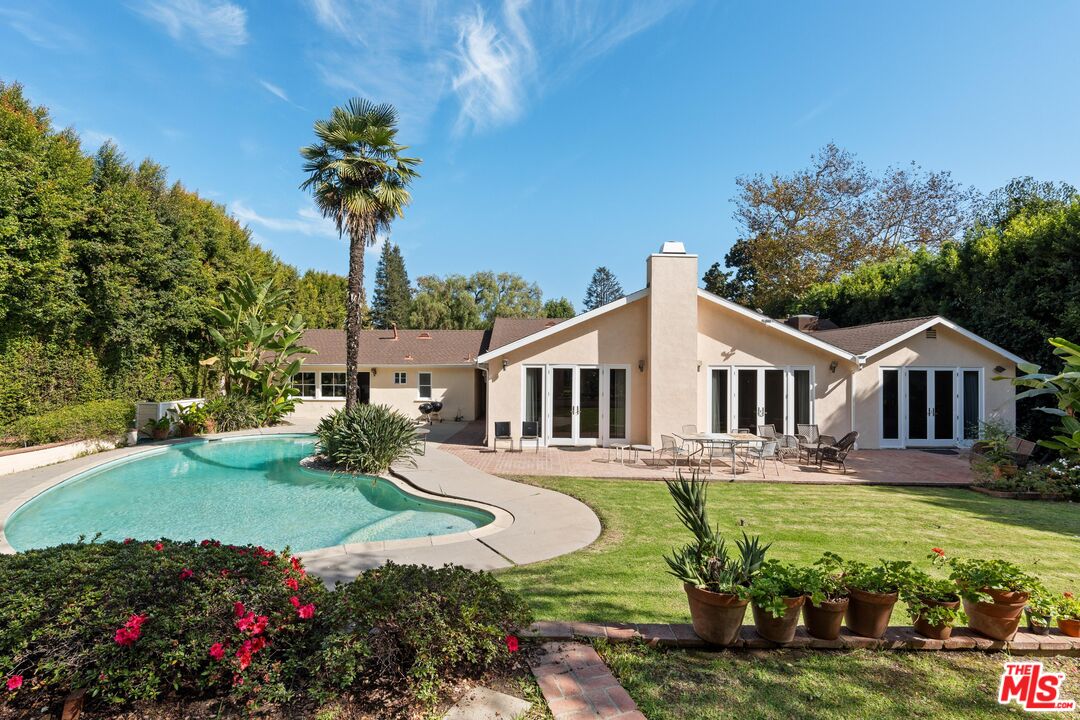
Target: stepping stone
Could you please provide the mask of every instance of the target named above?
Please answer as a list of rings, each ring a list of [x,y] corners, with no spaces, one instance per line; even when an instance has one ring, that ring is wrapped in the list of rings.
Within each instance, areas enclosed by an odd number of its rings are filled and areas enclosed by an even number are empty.
[[[531,708],[531,703],[519,698],[482,687],[478,687],[471,690],[463,697],[443,716],[443,720],[515,720],[523,716]]]

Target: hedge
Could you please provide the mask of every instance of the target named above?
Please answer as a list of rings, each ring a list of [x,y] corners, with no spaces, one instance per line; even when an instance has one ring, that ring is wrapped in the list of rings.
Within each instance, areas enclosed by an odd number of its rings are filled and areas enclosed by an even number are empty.
[[[113,438],[121,436],[130,426],[134,418],[134,403],[122,400],[100,400],[66,407],[36,415],[29,415],[16,420],[6,429],[6,433],[16,438],[20,444],[33,445],[80,439]]]

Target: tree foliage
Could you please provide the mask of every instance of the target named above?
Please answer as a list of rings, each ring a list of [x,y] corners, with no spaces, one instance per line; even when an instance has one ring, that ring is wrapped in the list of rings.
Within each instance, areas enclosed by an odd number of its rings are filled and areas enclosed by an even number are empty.
[[[717,265],[711,267],[705,283],[711,291],[774,315],[785,313],[794,299],[814,284],[833,281],[866,262],[886,260],[905,247],[935,247],[958,236],[969,223],[974,192],[959,186],[947,172],[926,172],[913,163],[906,167],[891,167],[880,175],[873,175],[855,156],[831,143],[811,158],[811,166],[788,175],[738,177],[735,217],[741,234],[725,258],[727,273]]]
[[[333,108],[329,119],[316,121],[313,128],[318,142],[301,149],[306,177],[300,187],[311,192],[321,213],[334,221],[340,235],[347,234],[350,240],[348,286],[345,323],[346,337],[346,406],[350,408],[357,402],[357,360],[363,319],[365,250],[375,243],[378,233],[387,231],[395,218],[400,217],[411,200],[409,185],[419,175],[416,169],[421,160],[404,155],[407,147],[397,142],[397,113],[390,104],[377,105],[361,98],[352,98],[342,107]]]
[[[600,266],[594,272],[587,289],[583,304],[585,311],[589,311],[607,304],[622,297],[624,293],[620,283],[611,271],[604,266]]]
[[[517,274],[482,271],[469,276],[451,274],[443,278],[435,276],[423,276],[417,279],[417,290],[410,315],[410,326],[416,328],[441,329],[488,329],[497,317],[542,317],[544,308],[541,290],[537,284],[528,282]]]
[[[567,319],[572,318],[576,315],[572,302],[565,297],[547,300],[544,304],[542,316],[549,318],[558,318]]]
[[[304,317],[306,325],[313,328],[344,329],[347,282],[345,277],[337,274],[312,270],[308,270],[298,279],[295,296],[294,309]],[[366,305],[362,309],[366,324],[368,314]]]
[[[409,280],[401,250],[397,245],[386,242],[382,248],[376,273],[371,315],[372,324],[377,328],[386,329],[394,325],[404,328],[408,324],[413,292]]]

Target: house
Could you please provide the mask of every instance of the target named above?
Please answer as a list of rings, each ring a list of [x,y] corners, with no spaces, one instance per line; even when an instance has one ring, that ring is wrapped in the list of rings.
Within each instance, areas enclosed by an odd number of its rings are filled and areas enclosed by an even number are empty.
[[[537,421],[546,445],[606,445],[615,441],[660,445],[660,435],[680,431],[686,424],[717,433],[772,423],[778,432],[793,434],[797,424],[817,423],[822,432],[838,436],[856,428],[861,448],[957,446],[971,443],[978,435],[980,423],[993,416],[1009,424],[1014,420],[1013,387],[993,377],[1014,376],[1019,357],[944,318],[932,316],[841,328],[808,315],[777,321],[698,288],[698,257],[671,241],[647,259],[647,286],[607,305],[565,321],[499,318],[489,331],[366,331],[360,347],[361,400],[390,404],[414,416],[420,403],[433,399],[444,403],[443,418],[486,419],[489,440],[496,421],[510,421],[513,436],[520,435],[522,421]],[[321,352],[307,362],[298,382],[304,396],[317,401],[344,397],[344,336],[341,331],[311,330],[304,341]]]

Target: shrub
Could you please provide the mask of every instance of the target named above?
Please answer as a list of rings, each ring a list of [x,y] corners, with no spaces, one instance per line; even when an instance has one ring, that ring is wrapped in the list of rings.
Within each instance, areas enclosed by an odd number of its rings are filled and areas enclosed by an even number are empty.
[[[420,440],[414,423],[410,418],[388,406],[359,404],[348,410],[337,410],[322,419],[316,428],[317,442],[317,452],[334,465],[348,471],[366,474],[379,474],[387,471],[394,462],[412,461],[420,451]]]
[[[476,677],[510,659],[508,649],[517,649],[510,637],[516,628],[529,624],[529,610],[518,596],[504,589],[493,576],[453,566],[440,567],[387,565],[364,573],[349,585],[339,587],[327,621],[333,626],[324,642],[319,678],[327,690],[360,689],[384,691],[389,698],[399,691],[402,678],[406,686],[401,701],[433,706],[443,686],[465,677]]]
[[[203,407],[208,417],[214,419],[216,432],[227,432],[257,427],[261,425],[261,417],[258,402],[243,395],[234,393],[229,395],[215,397],[207,401]]]
[[[177,695],[220,695],[236,700],[277,701],[289,699],[306,673],[307,660],[317,649],[321,613],[329,595],[319,580],[306,576],[298,561],[258,548],[225,546],[212,542],[111,542],[71,544],[0,557],[0,586],[6,588],[0,604],[0,677],[23,676],[24,684],[15,702],[32,695],[35,704],[84,688],[100,703],[116,705]]]
[[[33,338],[17,338],[0,343],[0,411],[0,427],[32,413],[42,413],[81,403],[108,398],[107,385],[103,371],[93,353],[85,347],[73,344],[45,343]]]
[[[977,484],[992,490],[1007,492],[1037,493],[1043,495],[1062,496],[1067,499],[1080,501],[1080,461],[1064,458],[1044,465],[1031,466],[1010,476],[1006,475],[995,479],[985,478]]]
[[[80,439],[113,438],[120,436],[129,428],[134,418],[134,404],[121,400],[102,400],[89,402],[22,418],[11,424],[9,432],[24,444],[33,445]]]

